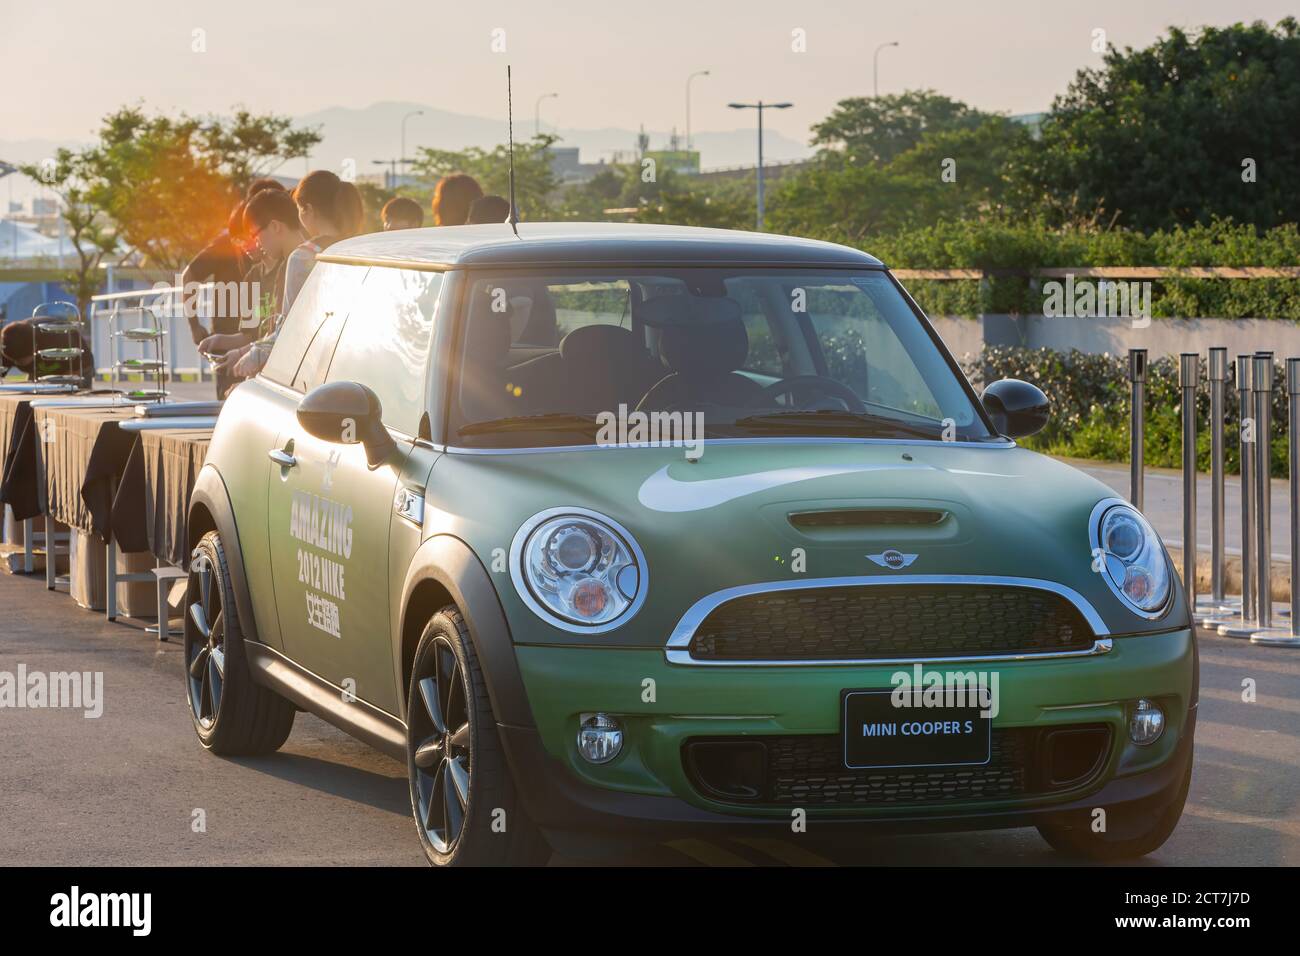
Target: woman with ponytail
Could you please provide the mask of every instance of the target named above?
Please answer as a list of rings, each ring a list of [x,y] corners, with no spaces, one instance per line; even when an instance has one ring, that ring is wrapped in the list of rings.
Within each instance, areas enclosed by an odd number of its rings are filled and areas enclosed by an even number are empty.
[[[284,309],[286,313],[314,265],[316,255],[335,242],[356,234],[363,220],[363,208],[359,191],[352,183],[344,181],[328,170],[318,170],[310,173],[299,182],[292,194],[299,211],[299,217],[304,234],[309,238],[290,255],[286,271]]]
[[[302,230],[309,238],[294,249],[286,263],[280,318],[287,313],[315,264],[317,254],[336,242],[356,234],[363,220],[364,211],[360,193],[352,183],[344,181],[328,170],[316,170],[304,177],[292,192]],[[246,378],[255,376],[266,363],[280,325],[277,319],[274,331],[252,345],[234,367],[235,375]]]

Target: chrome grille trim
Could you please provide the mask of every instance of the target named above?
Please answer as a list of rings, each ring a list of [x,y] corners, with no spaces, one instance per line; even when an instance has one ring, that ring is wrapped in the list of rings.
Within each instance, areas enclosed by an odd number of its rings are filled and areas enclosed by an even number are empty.
[[[1113,646],[1109,630],[1095,608],[1077,591],[1059,583],[1038,579],[1004,576],[960,575],[880,575],[766,582],[738,586],[718,591],[697,601],[681,618],[666,643],[665,658],[669,664],[696,666],[731,667],[847,666],[949,663],[1009,662],[1099,656],[1110,652]],[[1027,588],[1050,592],[1067,600],[1079,611],[1093,631],[1095,638],[1092,647],[1078,650],[969,656],[944,656],[923,658],[799,659],[760,660],[701,660],[691,656],[690,645],[697,629],[713,611],[732,600],[761,593],[849,587],[904,585],[940,585],[944,584]]]

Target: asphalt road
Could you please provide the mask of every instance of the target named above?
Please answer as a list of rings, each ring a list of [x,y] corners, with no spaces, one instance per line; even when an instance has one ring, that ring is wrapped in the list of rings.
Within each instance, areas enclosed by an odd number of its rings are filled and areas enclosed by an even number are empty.
[[[1182,473],[1176,470],[1147,468],[1144,483],[1144,513],[1169,547],[1181,548],[1183,533],[1183,506]],[[1288,562],[1290,549],[1289,531],[1290,523],[1289,484],[1286,480],[1271,479],[1272,544],[1271,553],[1274,560]],[[1241,555],[1241,505],[1240,482],[1236,476],[1226,476],[1224,500],[1225,520],[1224,535],[1225,553]],[[1129,499],[1131,480],[1128,466],[1076,459],[1061,459],[1109,485],[1121,497]],[[1211,477],[1207,474],[1197,473],[1197,529],[1198,551],[1209,552],[1211,545]]]
[[[40,580],[0,575],[0,671],[102,671],[104,707],[97,720],[68,709],[0,709],[0,862],[11,865],[269,865],[298,864],[423,865],[408,807],[404,767],[303,713],[284,749],[270,758],[219,759],[201,750],[191,729],[183,693],[181,650],[178,643],[160,644],[133,622],[107,623],[102,616],[79,609],[65,594],[47,592]],[[1145,863],[1266,866],[1300,864],[1300,652],[1202,636],[1202,699],[1192,791],[1182,823],[1169,842]],[[612,861],[627,865],[765,865],[860,863],[969,865],[1062,863],[1033,830],[882,838],[860,847],[824,846],[814,828],[808,835],[763,841],[680,841]],[[1254,679],[1259,693],[1255,704],[1240,700],[1243,678]]]

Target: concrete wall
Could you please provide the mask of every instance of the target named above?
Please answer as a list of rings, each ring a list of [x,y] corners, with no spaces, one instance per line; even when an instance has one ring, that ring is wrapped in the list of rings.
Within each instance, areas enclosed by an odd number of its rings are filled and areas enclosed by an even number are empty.
[[[1211,346],[1227,347],[1230,357],[1259,350],[1272,350],[1278,359],[1300,355],[1300,323],[1284,320],[1238,319],[1152,319],[1146,328],[1133,328],[1133,319],[987,315],[975,319],[949,316],[933,317],[931,321],[957,359],[978,353],[983,345],[1019,346],[1067,351],[1072,348],[1091,353],[1126,354],[1129,348],[1147,348],[1152,359],[1187,351],[1206,353]]]

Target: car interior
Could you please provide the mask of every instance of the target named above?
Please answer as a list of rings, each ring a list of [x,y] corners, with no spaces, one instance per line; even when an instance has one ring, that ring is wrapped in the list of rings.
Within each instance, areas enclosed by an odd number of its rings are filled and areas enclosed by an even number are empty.
[[[519,279],[481,285],[471,293],[461,385],[462,407],[467,421],[560,413],[592,415],[621,406],[644,411],[702,410],[741,415],[783,406],[779,396],[764,390],[790,373],[817,376],[816,344],[803,335],[794,339],[799,348],[790,348],[788,333],[775,327],[763,313],[744,314],[740,301],[722,284],[688,290],[680,281],[625,282],[622,314],[579,312],[566,322],[546,281]],[[756,327],[768,343],[769,356],[758,362],[751,346],[751,330]],[[832,399],[833,407],[846,407],[844,399]]]

